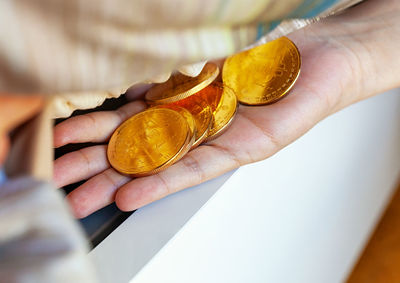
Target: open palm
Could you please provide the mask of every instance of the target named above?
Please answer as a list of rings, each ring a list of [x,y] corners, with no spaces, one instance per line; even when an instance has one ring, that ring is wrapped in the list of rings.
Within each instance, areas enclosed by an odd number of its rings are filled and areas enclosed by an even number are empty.
[[[274,104],[265,106],[251,107],[240,105],[236,118],[231,127],[220,137],[191,151],[181,160],[166,170],[152,176],[137,178],[130,178],[120,174],[110,167],[106,155],[106,145],[91,146],[62,156],[55,161],[55,184],[60,187],[68,184],[87,179],[85,183],[74,190],[67,197],[76,216],[83,217],[115,201],[120,209],[126,211],[133,210],[173,193],[208,180],[240,166],[267,158],[300,137],[322,119],[347,105],[375,92],[366,90],[367,85],[360,78],[365,71],[360,63],[359,44],[360,38],[355,38],[350,28],[344,29],[343,21],[356,20],[350,13],[313,25],[288,36],[298,47],[302,57],[302,71],[296,84],[288,96]],[[90,142],[105,143],[115,129],[126,119],[145,108],[144,101],[133,101],[116,111],[96,112],[71,118],[55,126],[55,148],[70,143],[79,143]]]

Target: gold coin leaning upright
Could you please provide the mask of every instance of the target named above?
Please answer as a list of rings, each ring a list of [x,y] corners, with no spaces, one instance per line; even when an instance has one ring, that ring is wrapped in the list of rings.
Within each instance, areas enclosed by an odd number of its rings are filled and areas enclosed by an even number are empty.
[[[209,86],[197,94],[207,101],[211,105],[213,112],[213,122],[206,141],[209,141],[221,135],[232,123],[236,114],[238,105],[236,96],[233,90],[230,88],[217,83],[214,83]]]
[[[219,74],[219,70],[218,66],[212,63],[207,63],[199,75],[195,77],[186,76],[180,73],[176,73],[171,76],[166,82],[156,85],[147,92],[145,96],[146,101],[151,105],[156,105],[172,103],[188,97],[198,92],[213,82],[218,75]]]
[[[240,103],[248,105],[261,105],[273,103],[282,98],[288,93],[295,83],[300,73],[301,61],[300,53],[294,43],[286,37],[282,37],[276,40],[240,53],[228,58],[224,64],[222,74],[224,84],[232,88],[235,92]]]
[[[213,118],[211,106],[202,98],[198,95],[192,95],[192,96],[174,103],[171,105],[177,105],[186,109],[191,113],[195,121],[197,131],[195,141],[192,148],[194,148],[201,144],[207,137],[213,121]]]
[[[149,109],[131,117],[117,128],[113,134],[109,142],[107,152],[108,159],[112,167],[121,173],[130,175],[135,177],[151,175],[164,169],[175,162],[183,156],[183,152],[187,152],[191,146],[191,133],[188,124],[183,116],[174,110],[168,109]]]

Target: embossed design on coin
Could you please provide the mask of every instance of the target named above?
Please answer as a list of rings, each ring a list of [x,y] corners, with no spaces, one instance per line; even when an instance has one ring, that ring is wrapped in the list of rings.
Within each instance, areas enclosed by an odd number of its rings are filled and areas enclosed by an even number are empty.
[[[300,73],[301,59],[299,51],[292,41],[285,37],[276,40],[240,53],[228,58],[224,64],[222,75],[224,84],[232,88],[235,92],[240,103],[248,105],[261,105],[273,103],[282,98],[290,91],[297,79]]]
[[[192,134],[184,117],[176,111],[169,109],[150,109],[135,115],[119,126],[110,139],[107,151],[108,159],[113,168],[122,173],[134,176],[144,176],[156,173],[175,162],[187,152],[191,146],[191,136]]]
[[[207,63],[204,67],[201,73],[196,77],[192,77],[186,76],[180,73],[175,73],[165,82],[154,86],[146,93],[145,98],[148,103],[152,105],[156,105],[172,103],[188,97],[196,93],[210,84],[215,80],[219,73],[219,67],[212,63]]]

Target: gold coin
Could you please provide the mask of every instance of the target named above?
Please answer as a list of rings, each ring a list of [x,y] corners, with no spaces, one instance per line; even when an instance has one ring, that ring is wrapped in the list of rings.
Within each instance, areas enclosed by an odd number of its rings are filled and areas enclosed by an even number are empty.
[[[217,83],[214,83],[209,86],[201,91],[197,94],[209,103],[213,111],[213,122],[206,141],[209,141],[217,137],[223,133],[232,123],[237,110],[237,99],[235,94],[232,89]]]
[[[215,80],[219,73],[219,69],[216,65],[211,63],[207,63],[204,67],[200,74],[196,77],[192,77],[186,76],[180,73],[176,73],[171,76],[166,82],[154,86],[146,93],[145,98],[148,103],[152,105],[168,104],[188,97],[196,93],[210,84]]]
[[[235,92],[240,103],[248,105],[261,105],[273,103],[282,98],[290,91],[297,79],[300,73],[301,61],[300,53],[294,43],[284,36],[276,40],[240,53],[228,58],[224,63],[222,75],[224,84],[232,88]]]
[[[153,107],[152,109],[157,108],[167,108],[177,112],[185,119],[189,127],[190,133],[190,141],[187,148],[186,148],[179,153],[169,165],[171,165],[179,160],[191,149],[192,149],[196,139],[197,133],[196,123],[194,118],[192,114],[186,109],[182,107],[175,105],[171,104],[167,104],[165,105],[161,105]]]
[[[191,147],[191,132],[188,124],[183,116],[174,110],[163,108],[156,109],[152,108],[137,114],[130,118],[118,127],[110,139],[107,151],[108,159],[112,167],[121,173],[128,174],[135,177],[150,175],[158,172],[166,168],[181,158]]]
[[[211,106],[202,98],[198,95],[192,95],[192,96],[174,103],[171,105],[177,105],[186,109],[191,113],[195,121],[197,130],[196,135],[195,141],[192,148],[194,148],[201,144],[207,137],[210,129],[212,125],[213,118]]]
[[[180,106],[173,104],[167,104],[165,105],[161,105],[154,107],[153,108],[153,109],[158,108],[167,108],[175,111],[182,115],[185,119],[188,124],[191,134],[191,139],[193,139],[193,144],[196,139],[197,135],[197,127],[195,119],[189,110],[186,109]]]

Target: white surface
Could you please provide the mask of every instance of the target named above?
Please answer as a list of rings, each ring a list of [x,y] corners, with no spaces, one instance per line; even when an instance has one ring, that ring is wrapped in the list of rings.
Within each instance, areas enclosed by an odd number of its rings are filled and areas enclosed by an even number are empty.
[[[192,190],[176,194],[141,210],[139,215],[135,214],[92,252],[90,256],[96,261],[102,282],[124,282],[139,269],[137,261],[141,267],[152,255],[156,254],[131,282],[137,283],[146,282],[231,282],[308,282],[341,282],[345,278],[385,205],[399,176],[400,168],[400,96],[398,90],[354,105],[326,119],[299,140],[267,160],[238,169],[209,201],[200,209],[157,254],[158,249],[193,215],[194,211],[187,212],[195,194],[202,195],[203,190],[211,190],[203,199],[211,196],[214,189],[206,183]],[[180,215],[179,224],[173,219]]]
[[[94,263],[97,271],[100,282],[115,283],[130,281],[139,271],[181,228],[222,185],[233,173],[233,171],[203,184],[170,196],[147,206],[135,212],[93,250],[90,252],[89,256]]]

